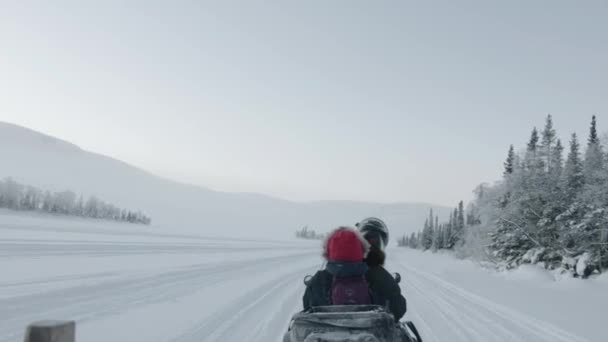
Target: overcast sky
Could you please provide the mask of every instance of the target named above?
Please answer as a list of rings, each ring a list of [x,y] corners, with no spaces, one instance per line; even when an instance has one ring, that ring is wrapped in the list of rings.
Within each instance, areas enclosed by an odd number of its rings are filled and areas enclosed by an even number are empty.
[[[225,191],[258,192],[293,200],[338,199],[377,201],[422,201],[451,205],[461,198],[470,198],[471,191],[479,182],[499,179],[509,143],[523,148],[533,125],[541,126],[547,113],[552,113],[559,133],[564,138],[574,131],[585,135],[591,115],[597,113],[601,130],[608,129],[608,7],[607,1],[290,1],[272,2],[194,1],[0,1],[0,120],[16,123],[67,140],[92,151],[115,157],[164,177]]]

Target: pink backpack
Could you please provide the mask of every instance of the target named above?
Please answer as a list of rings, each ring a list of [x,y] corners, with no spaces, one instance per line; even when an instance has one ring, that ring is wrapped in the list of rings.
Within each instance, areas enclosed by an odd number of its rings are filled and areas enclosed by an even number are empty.
[[[364,275],[358,275],[360,276],[344,277],[334,277],[331,286],[331,300],[333,305],[368,305],[372,303],[369,286]]]

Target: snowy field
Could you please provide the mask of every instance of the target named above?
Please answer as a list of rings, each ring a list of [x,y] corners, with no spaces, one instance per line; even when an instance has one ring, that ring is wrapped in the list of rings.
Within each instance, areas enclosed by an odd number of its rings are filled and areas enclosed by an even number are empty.
[[[20,216],[0,211],[0,342],[21,342],[26,323],[42,319],[73,319],[77,321],[78,342],[137,341],[280,341],[292,314],[301,307],[302,279],[321,266],[320,245],[317,241],[274,241],[234,240],[178,235],[138,226],[71,219]],[[560,342],[607,341],[608,335],[603,327],[608,305],[608,279],[555,281],[546,273],[528,267],[509,274],[486,271],[470,262],[460,261],[448,256],[394,248],[389,251],[389,270],[402,273],[402,289],[408,300],[408,318],[416,323],[426,341],[555,341]]]

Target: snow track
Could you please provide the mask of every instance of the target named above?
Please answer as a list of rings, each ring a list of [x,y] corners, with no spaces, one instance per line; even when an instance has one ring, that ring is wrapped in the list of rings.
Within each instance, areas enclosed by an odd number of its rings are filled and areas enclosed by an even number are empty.
[[[409,309],[414,313],[408,318],[418,323],[425,341],[504,341],[557,342],[589,342],[589,340],[571,333],[557,326],[497,303],[466,290],[435,275],[407,265],[403,261],[393,259],[391,266],[403,275],[402,289],[406,292]]]
[[[230,246],[214,243],[201,244],[189,243],[174,244],[168,243],[124,243],[113,241],[101,242],[73,241],[54,241],[50,243],[46,241],[12,240],[0,241],[0,258],[29,257],[58,256],[107,256],[130,255],[161,254],[186,254],[190,253],[194,254],[202,252],[209,253],[214,251],[220,253],[240,252],[249,251],[265,251],[270,249],[281,251],[286,251],[290,249],[289,247],[276,246]]]
[[[145,234],[138,236],[127,231],[114,235],[108,230],[78,231],[74,228],[67,229],[31,227],[20,232],[17,225],[6,229],[0,228],[0,342],[21,342],[25,326],[32,321],[43,319],[72,319],[78,322],[78,342],[132,341],[211,342],[227,341],[280,342],[292,315],[301,308],[304,275],[315,273],[322,263],[319,243],[308,241],[277,242],[215,239],[165,234]],[[467,277],[482,277],[463,285],[448,276],[446,262],[453,259],[437,259],[433,254],[394,249],[389,251],[388,270],[400,272],[403,280],[401,286],[408,300],[408,312],[405,319],[414,321],[427,342],[483,342],[490,341],[571,342],[606,341],[597,333],[586,334],[585,325],[578,325],[578,331],[570,331],[552,316],[537,315],[483,292],[484,280],[496,286],[496,278],[477,269],[457,268]],[[506,290],[519,295],[518,283],[503,281]],[[554,296],[555,303],[562,302],[562,297]]]
[[[254,274],[268,268],[279,267],[293,263],[303,258],[304,254],[291,255],[227,263],[216,265],[205,265],[186,267],[162,273],[149,272],[125,275],[116,280],[104,281],[90,285],[83,285],[0,300],[0,315],[3,319],[0,325],[0,341],[17,340],[22,333],[24,325],[28,322],[47,317],[65,317],[83,322],[99,318],[106,315],[131,309],[135,307],[159,302],[168,301],[200,291],[211,285],[233,278],[240,274]],[[256,298],[252,295],[249,299]]]
[[[280,335],[281,331],[276,331],[271,322],[281,317],[276,315],[276,303],[282,301],[286,298],[291,298],[285,302],[285,307],[290,309],[286,314],[291,315],[298,309],[293,300],[294,294],[301,293],[301,286],[294,286],[297,282],[302,280],[302,275],[315,270],[308,267],[291,273],[278,280],[274,279],[246,292],[235,300],[229,302],[223,309],[199,323],[191,330],[171,341],[176,342],[215,341],[268,341]],[[239,327],[238,331],[233,329]]]

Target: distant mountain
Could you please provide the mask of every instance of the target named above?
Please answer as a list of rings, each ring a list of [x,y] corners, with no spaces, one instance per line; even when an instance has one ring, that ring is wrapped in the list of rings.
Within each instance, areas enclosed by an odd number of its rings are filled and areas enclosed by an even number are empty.
[[[213,236],[264,237],[283,238],[293,236],[295,230],[307,225],[319,232],[326,231],[337,225],[344,224],[352,225],[358,220],[366,216],[378,216],[386,220],[395,236],[419,229],[432,206],[441,217],[447,217],[451,209],[422,203],[403,203],[387,204],[341,201],[293,202],[258,194],[245,194],[220,192],[201,187],[184,184],[162,178],[118,160],[83,150],[71,143],[16,125],[0,122],[0,178],[10,176],[20,182],[51,190],[69,190],[86,195],[96,195],[122,207],[140,209],[151,216],[155,226],[179,232],[194,231]]]

